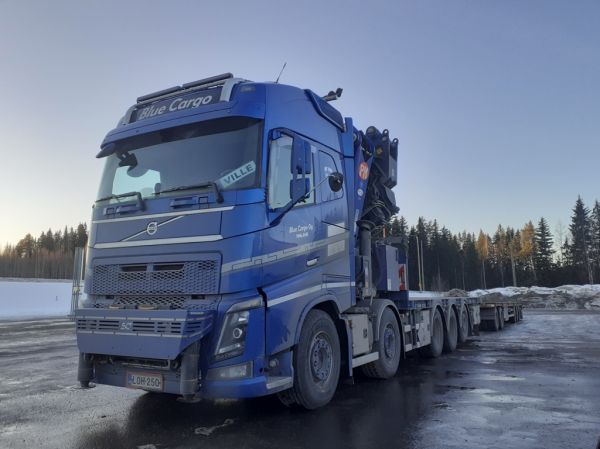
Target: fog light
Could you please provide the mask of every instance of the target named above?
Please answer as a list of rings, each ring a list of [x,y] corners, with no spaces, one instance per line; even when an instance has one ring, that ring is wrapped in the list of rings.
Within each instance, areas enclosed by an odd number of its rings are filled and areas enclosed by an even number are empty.
[[[217,368],[209,369],[207,375],[207,380],[228,380],[248,378],[252,377],[252,361],[241,364],[228,366]]]

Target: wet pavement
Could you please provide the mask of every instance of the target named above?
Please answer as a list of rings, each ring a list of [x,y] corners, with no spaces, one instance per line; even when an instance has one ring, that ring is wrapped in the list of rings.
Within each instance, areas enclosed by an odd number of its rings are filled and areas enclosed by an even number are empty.
[[[412,358],[405,360],[397,376],[387,381],[376,381],[357,376],[355,385],[341,385],[332,403],[323,409],[311,412],[285,408],[274,398],[182,404],[172,397],[104,386],[82,391],[75,386],[77,352],[72,324],[64,319],[20,322],[0,322],[0,448],[158,448],[427,448],[494,448],[595,449],[600,435],[600,313],[557,313],[528,311],[523,322],[507,326],[501,333],[481,333],[453,353],[434,360]]]

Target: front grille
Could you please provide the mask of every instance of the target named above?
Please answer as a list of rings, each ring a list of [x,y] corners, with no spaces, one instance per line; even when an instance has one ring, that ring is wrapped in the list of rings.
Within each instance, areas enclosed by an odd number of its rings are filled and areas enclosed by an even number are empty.
[[[95,319],[77,319],[77,330],[91,330],[114,331],[119,331],[120,321],[118,320]]]
[[[84,331],[119,331],[142,333],[153,333],[181,335],[183,327],[182,322],[177,321],[143,320],[131,320],[128,324],[127,328],[121,329],[121,320],[112,320],[89,318],[78,318],[76,324],[77,330]]]
[[[192,296],[163,295],[161,296],[116,296],[108,298],[96,298],[92,307],[99,309],[107,309],[111,308],[126,309],[137,309],[146,307],[160,309],[184,309],[198,311],[209,311],[216,310],[218,299],[214,298],[208,299],[196,299]]]
[[[140,295],[147,294],[151,295],[204,294],[214,294],[218,292],[220,277],[220,255],[211,255],[203,260],[178,263],[129,264],[125,265],[114,264],[98,265],[94,267],[90,294],[97,295]]]

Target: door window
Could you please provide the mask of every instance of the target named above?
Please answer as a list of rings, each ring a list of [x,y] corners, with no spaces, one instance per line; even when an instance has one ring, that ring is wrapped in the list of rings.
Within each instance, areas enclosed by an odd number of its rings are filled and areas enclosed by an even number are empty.
[[[268,172],[269,173],[268,186],[268,200],[269,208],[273,210],[283,207],[289,203],[290,199],[290,182],[293,178],[291,171],[292,139],[291,137],[284,135],[279,138],[271,141]],[[295,206],[314,203],[314,191],[312,191],[305,202],[300,202]],[[309,175],[311,190],[314,186],[314,168]]]

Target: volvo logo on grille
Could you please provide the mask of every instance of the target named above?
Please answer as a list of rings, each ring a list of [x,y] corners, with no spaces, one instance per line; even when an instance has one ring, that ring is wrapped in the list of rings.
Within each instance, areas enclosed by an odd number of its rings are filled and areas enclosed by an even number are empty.
[[[155,235],[158,229],[158,223],[156,222],[150,222],[147,226],[147,227],[146,231],[148,235]]]
[[[120,330],[127,331],[132,331],[133,329],[133,322],[131,321],[125,320],[120,323]]]

